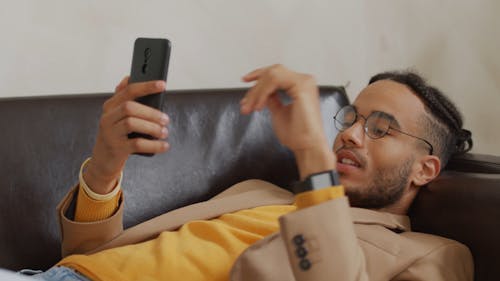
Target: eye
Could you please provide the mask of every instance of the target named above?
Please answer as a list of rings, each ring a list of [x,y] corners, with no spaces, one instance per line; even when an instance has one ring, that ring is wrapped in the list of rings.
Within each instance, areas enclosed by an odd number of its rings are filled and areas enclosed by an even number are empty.
[[[350,127],[356,122],[357,116],[356,112],[355,111],[352,107],[348,106],[346,106],[339,111],[334,118],[335,120],[335,126],[340,130],[344,130]]]
[[[382,128],[380,128],[376,126],[371,126],[369,129],[372,135],[372,136],[377,137],[381,137],[385,135],[386,134],[386,130]]]
[[[343,118],[343,124],[350,126],[351,125],[355,122],[356,118],[356,113],[353,111],[349,111],[351,112],[347,112],[342,116]]]
[[[385,136],[389,129],[390,123],[390,121],[385,118],[384,118],[379,114],[374,114],[369,117],[366,125],[369,132],[367,133],[371,134],[371,136],[375,138],[379,138]]]

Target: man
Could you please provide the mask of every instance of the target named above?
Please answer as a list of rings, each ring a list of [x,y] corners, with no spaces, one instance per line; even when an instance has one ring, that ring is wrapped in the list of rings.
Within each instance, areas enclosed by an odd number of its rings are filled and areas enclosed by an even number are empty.
[[[168,115],[133,101],[138,97],[164,90],[165,84],[159,81],[128,85],[126,78],[117,86],[115,95],[104,104],[97,139],[90,159],[81,164],[80,183],[60,202],[59,213],[62,230],[64,259],[55,267],[36,277],[52,280],[48,275],[61,271],[81,280],[379,280],[473,280],[472,256],[465,246],[451,240],[410,231],[409,220],[405,215],[419,189],[434,179],[452,154],[471,149],[470,133],[462,129],[461,117],[453,105],[437,90],[426,85],[417,75],[409,73],[386,73],[375,76],[350,107],[344,107],[335,115],[335,124],[340,131],[332,149],[326,139],[320,114],[317,85],[311,76],[294,72],[279,64],[253,71],[242,78],[246,82],[256,82],[241,102],[241,113],[248,114],[266,108],[270,110],[274,129],[278,139],[294,153],[302,182],[295,195],[264,182],[255,180],[237,184],[211,200],[176,210],[126,230],[122,229],[123,198],[120,187],[123,167],[131,153],[161,153],[168,150]],[[129,132],[137,132],[156,136],[159,140],[127,139]],[[277,90],[283,90],[293,99],[290,105],[283,105],[276,94]],[[76,212],[69,208],[76,201]],[[359,208],[350,208],[344,189],[351,205]]]

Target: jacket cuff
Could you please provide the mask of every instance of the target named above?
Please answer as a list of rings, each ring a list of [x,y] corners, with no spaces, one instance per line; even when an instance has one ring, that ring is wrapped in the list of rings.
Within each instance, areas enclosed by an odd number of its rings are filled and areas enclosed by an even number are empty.
[[[357,239],[347,197],[346,196],[293,212],[280,217],[280,231],[283,238],[293,272],[296,280],[331,280],[332,276],[339,280],[357,280],[356,278],[363,275],[365,268],[365,259]]]
[[[123,200],[120,200],[118,208],[112,216],[103,220],[92,222],[77,222],[70,219],[65,216],[67,210],[75,199],[75,193],[79,189],[76,185],[63,199],[57,208],[62,240],[62,257],[66,256],[70,254],[82,254],[90,251],[111,240],[122,232],[123,232]]]

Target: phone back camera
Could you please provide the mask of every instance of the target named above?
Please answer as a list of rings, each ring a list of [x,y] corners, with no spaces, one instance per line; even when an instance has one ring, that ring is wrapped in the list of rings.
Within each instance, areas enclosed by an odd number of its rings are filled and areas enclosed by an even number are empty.
[[[150,59],[151,55],[152,52],[150,48],[146,48],[144,52],[145,60],[146,62]]]
[[[148,69],[148,64],[144,63],[146,64],[143,64],[142,69],[142,73],[145,74],[147,73]]]

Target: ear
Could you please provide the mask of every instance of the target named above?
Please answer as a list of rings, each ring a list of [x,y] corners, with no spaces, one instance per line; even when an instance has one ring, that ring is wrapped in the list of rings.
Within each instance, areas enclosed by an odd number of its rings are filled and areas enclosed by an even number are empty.
[[[431,181],[438,176],[441,168],[441,164],[440,160],[437,156],[431,155],[426,155],[421,158],[417,163],[417,168],[415,172],[413,177],[412,182],[415,186],[423,186],[427,184]]]

